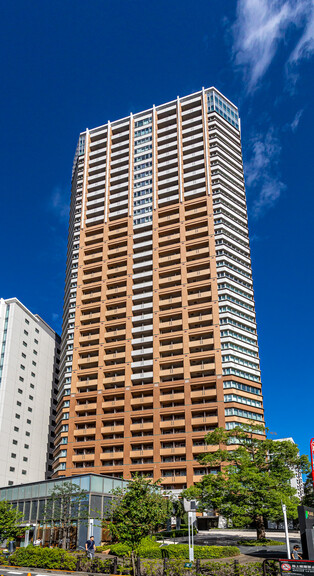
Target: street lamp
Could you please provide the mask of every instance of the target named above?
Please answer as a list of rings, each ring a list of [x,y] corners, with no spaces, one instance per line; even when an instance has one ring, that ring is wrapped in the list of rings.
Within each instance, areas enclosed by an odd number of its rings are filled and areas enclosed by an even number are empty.
[[[183,501],[185,510],[188,514],[188,536],[189,556],[189,560],[190,562],[194,562],[194,525],[193,527],[195,516],[196,518],[196,500],[193,500],[189,501],[185,499]]]

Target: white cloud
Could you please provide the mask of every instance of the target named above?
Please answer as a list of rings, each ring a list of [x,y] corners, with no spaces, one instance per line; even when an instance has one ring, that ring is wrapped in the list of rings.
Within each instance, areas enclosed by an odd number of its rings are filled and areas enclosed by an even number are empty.
[[[245,163],[244,170],[249,196],[254,194],[255,198],[253,202],[251,210],[254,217],[259,218],[278,201],[279,197],[286,187],[284,183],[280,180],[280,175],[278,171],[278,166],[280,158],[281,146],[275,130],[272,126],[265,134],[260,134],[255,135],[250,144],[251,152],[251,157]]]
[[[69,208],[70,208],[69,204],[70,196],[68,192],[61,189],[58,185],[53,191],[50,200],[50,207],[58,216],[59,220],[68,220],[69,214]]]
[[[291,129],[293,133],[295,133],[298,127],[300,121],[303,114],[304,109],[300,109],[296,114],[293,120],[290,125],[290,129]]]
[[[309,2],[306,2],[307,6],[306,12],[307,18],[307,23],[304,30],[302,35],[293,51],[292,52],[289,58],[288,64],[297,64],[301,59],[310,57],[314,51],[314,0],[309,0]]]
[[[302,35],[292,53],[289,60],[295,64],[302,58],[309,55],[313,50],[314,27],[313,12],[313,0],[238,0],[237,7],[237,17],[233,27],[233,37],[234,41],[233,52],[236,65],[242,69],[247,86],[248,92],[253,91],[267,71],[275,55],[280,42],[284,39],[287,31],[291,26],[298,27],[303,27]]]

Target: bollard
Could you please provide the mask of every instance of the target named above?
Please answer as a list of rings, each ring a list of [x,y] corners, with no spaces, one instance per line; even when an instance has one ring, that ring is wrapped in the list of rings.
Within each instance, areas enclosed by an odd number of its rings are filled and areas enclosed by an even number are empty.
[[[167,576],[167,568],[168,560],[165,556],[163,562],[163,576]]]
[[[200,559],[198,559],[200,558],[196,559],[196,575],[199,575],[201,573],[200,568]]]
[[[137,556],[136,563],[136,576],[141,576],[141,569],[140,558],[141,557]]]
[[[117,557],[115,556],[113,560],[113,573],[114,575],[117,574]]]
[[[236,560],[234,562],[234,576],[239,576],[240,573],[240,569],[239,562],[240,561]]]

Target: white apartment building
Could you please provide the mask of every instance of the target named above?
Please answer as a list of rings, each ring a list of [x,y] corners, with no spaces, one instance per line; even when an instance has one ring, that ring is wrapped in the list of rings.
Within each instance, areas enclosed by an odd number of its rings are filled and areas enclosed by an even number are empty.
[[[58,382],[58,371],[60,338],[38,315],[34,315],[16,298],[0,299],[0,466],[0,485],[3,486],[44,480],[51,475],[51,461],[55,407]]]
[[[293,469],[294,475],[291,479],[290,482],[292,488],[296,489],[296,495],[301,501],[304,495],[304,485],[303,481],[302,474],[299,468],[296,467]],[[295,444],[295,443],[292,437],[289,437],[285,438],[275,439],[275,441],[281,442],[285,441],[289,441]]]

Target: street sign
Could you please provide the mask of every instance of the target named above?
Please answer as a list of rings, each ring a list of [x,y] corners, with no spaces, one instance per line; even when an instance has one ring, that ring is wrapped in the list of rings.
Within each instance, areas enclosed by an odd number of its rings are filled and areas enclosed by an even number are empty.
[[[280,566],[281,575],[285,575],[288,574],[294,576],[314,576],[314,561],[304,560],[288,560],[279,560]]]

